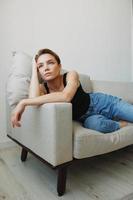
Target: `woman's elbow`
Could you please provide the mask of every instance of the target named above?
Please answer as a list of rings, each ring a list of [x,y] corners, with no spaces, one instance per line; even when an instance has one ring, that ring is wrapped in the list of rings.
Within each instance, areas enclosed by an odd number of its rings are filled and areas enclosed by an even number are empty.
[[[28,98],[33,98],[41,96],[40,92],[36,92],[38,93],[29,93]]]
[[[64,100],[66,103],[70,103],[72,99],[72,97],[68,94],[65,93],[64,96]]]

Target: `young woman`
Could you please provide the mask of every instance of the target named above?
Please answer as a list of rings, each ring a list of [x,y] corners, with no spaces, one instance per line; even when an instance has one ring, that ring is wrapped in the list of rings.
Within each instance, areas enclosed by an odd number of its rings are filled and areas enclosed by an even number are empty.
[[[29,91],[29,98],[21,100],[16,107],[12,113],[11,118],[11,122],[13,127],[19,127],[21,126],[20,122],[22,114],[24,111],[26,106],[42,105],[43,104],[53,102],[72,102],[72,109],[73,119],[81,122],[85,128],[93,129],[105,133],[107,133],[115,131],[127,125],[127,121],[129,122],[133,122],[133,105],[130,104],[115,96],[105,94],[101,93],[87,93],[83,90],[79,80],[79,74],[75,71],[70,71],[61,76],[61,72],[60,74],[61,68],[61,62],[59,57],[56,53],[49,49],[40,49],[36,56],[33,63],[32,72],[32,76]],[[40,85],[39,81],[39,75],[43,81]]]

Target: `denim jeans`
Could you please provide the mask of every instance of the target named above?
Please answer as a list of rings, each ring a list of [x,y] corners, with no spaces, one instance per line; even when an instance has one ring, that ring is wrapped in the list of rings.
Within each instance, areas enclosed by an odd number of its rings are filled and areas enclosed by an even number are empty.
[[[129,122],[133,122],[133,105],[115,96],[110,95],[102,93],[91,93],[87,94],[90,95],[90,104],[89,108],[85,114],[78,120],[83,123],[83,127],[99,131],[105,133],[107,133],[115,131],[119,129],[120,127],[119,120],[124,120]]]

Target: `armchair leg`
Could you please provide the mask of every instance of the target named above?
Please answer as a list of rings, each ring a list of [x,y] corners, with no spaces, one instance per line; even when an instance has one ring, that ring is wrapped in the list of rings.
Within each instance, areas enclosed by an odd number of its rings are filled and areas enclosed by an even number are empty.
[[[28,152],[25,148],[22,148],[21,157],[21,161],[25,162],[24,161],[26,160]]]
[[[67,170],[67,166],[60,166],[58,170],[58,174],[57,187],[58,196],[62,196],[65,192],[66,186],[66,182]]]

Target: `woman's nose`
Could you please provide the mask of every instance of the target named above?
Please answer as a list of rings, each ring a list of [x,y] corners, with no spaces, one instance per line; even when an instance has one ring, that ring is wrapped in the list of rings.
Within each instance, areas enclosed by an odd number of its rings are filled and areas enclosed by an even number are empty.
[[[49,65],[45,65],[43,69],[45,71],[47,71],[49,69],[48,66]]]

